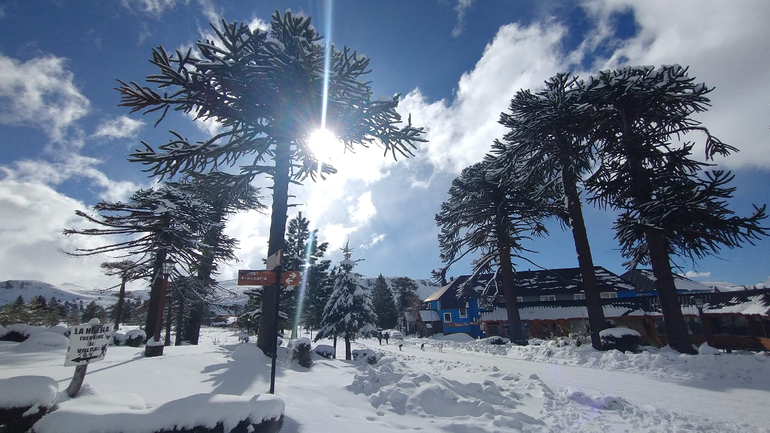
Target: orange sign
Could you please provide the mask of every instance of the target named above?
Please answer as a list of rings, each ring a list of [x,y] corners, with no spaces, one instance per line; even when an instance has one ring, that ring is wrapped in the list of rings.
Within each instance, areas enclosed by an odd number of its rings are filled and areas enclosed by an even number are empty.
[[[265,270],[238,270],[238,285],[247,285],[264,286],[271,285],[276,283],[276,272]]]
[[[276,283],[276,274],[274,271],[262,270],[238,270],[238,285],[268,286]],[[287,286],[296,286],[300,285],[301,277],[301,273],[298,271],[286,271],[281,273],[281,284]]]

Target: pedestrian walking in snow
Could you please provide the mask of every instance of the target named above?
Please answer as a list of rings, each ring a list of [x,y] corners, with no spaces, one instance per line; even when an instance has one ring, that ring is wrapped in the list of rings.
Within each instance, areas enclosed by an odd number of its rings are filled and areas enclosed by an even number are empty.
[[[388,332],[385,332],[383,336],[385,340],[387,346],[388,342],[390,335]]]
[[[382,343],[383,335],[380,331],[379,333],[378,331],[377,336],[379,343],[380,346]]]
[[[398,348],[399,346],[399,351],[402,351],[403,344],[399,343]]]
[[[424,343],[421,343],[420,350],[423,351],[425,350],[424,345]]]

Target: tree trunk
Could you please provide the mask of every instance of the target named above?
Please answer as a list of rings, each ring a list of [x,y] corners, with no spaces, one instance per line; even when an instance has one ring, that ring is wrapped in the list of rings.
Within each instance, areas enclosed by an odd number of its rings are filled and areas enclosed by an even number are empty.
[[[580,198],[576,185],[576,179],[570,171],[562,169],[562,179],[565,195],[567,199],[567,209],[571,222],[571,227],[583,284],[585,291],[586,305],[588,313],[590,333],[592,345],[597,350],[601,349],[600,331],[606,327],[606,322],[603,310],[589,242],[584,220]]]
[[[660,230],[647,225],[644,230],[650,261],[654,276],[659,299],[666,329],[668,343],[671,348],[681,353],[695,354],[692,346],[676,291],[676,287],[671,269],[668,248],[668,242],[664,233]],[[645,170],[642,158],[634,149],[633,144],[624,143],[629,164],[634,200],[634,205],[638,207],[652,199],[651,187],[649,185],[649,173]]]
[[[346,334],[344,338],[345,342],[345,358],[346,360],[350,360],[352,359],[351,352],[351,348],[350,339],[348,335]]]
[[[668,344],[671,348],[681,353],[695,354],[696,352],[691,343],[686,322],[685,322],[676,290],[675,282],[669,261],[667,239],[661,231],[651,228],[645,228],[645,232],[651,264],[656,281],[656,286],[666,329]]]
[[[177,311],[176,324],[175,346],[180,346],[183,340],[183,336],[185,308],[184,300],[181,296],[178,301]]]
[[[284,248],[288,205],[288,188],[290,180],[290,167],[291,161],[289,141],[280,140],[276,148],[273,193],[273,202],[270,231],[268,246],[268,256],[269,256]],[[279,285],[264,287],[262,299],[262,311],[259,328],[257,346],[266,354],[270,355],[273,346],[271,339],[276,339],[277,329],[275,322],[277,312],[275,307],[276,299],[279,295]]]
[[[164,279],[162,273],[163,262],[166,260],[166,251],[163,249],[159,249],[156,253],[155,261],[153,265],[153,274],[154,276],[151,285],[151,290],[146,321],[144,330],[147,338],[151,338],[155,335],[157,316],[157,311],[160,304],[160,298]]]
[[[334,334],[333,339],[333,347],[334,351],[333,358],[336,359],[337,345],[337,336],[338,335]]]
[[[172,309],[173,299],[167,299],[167,306],[165,326],[165,337],[164,346],[171,346],[171,340],[172,318]]]
[[[115,311],[116,313],[114,331],[118,331],[121,320],[123,305],[124,305],[125,291],[126,277],[125,272],[122,277],[118,300]]]
[[[503,280],[504,295],[508,317],[509,333],[509,337],[512,342],[521,342],[524,338],[522,330],[515,286],[515,277],[511,261],[510,246],[510,242],[505,223],[505,217],[500,217],[497,223],[497,232],[498,246],[500,261],[500,269]]]
[[[205,233],[203,244],[207,246],[203,249],[199,268],[197,273],[198,283],[202,285],[200,289],[201,298],[203,298],[210,282],[215,258],[214,252],[217,248],[221,238],[222,230],[218,227],[212,227]],[[190,312],[186,327],[184,329],[184,340],[193,345],[197,345],[199,341],[203,315],[206,308],[206,302],[202,299],[193,302],[190,308]],[[225,219],[224,205],[218,201],[214,205],[216,210],[217,222],[222,223]]]

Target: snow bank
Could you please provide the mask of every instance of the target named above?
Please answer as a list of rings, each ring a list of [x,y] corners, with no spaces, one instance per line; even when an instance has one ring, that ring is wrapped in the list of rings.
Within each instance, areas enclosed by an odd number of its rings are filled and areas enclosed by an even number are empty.
[[[35,352],[54,350],[66,350],[70,339],[58,333],[52,332],[41,332],[33,335],[26,340],[20,343],[11,350],[18,353]]]
[[[11,378],[0,380],[0,407],[4,408],[25,407],[49,407],[53,405],[58,391],[58,385],[56,381],[50,377],[38,376],[20,376]]]
[[[91,399],[78,405],[77,399],[71,400],[60,408],[44,417],[33,426],[36,433],[149,433],[163,430],[182,429],[191,429],[197,426],[213,428],[222,423],[224,432],[232,430],[242,421],[248,419],[254,424],[282,417],[286,405],[280,398],[270,395],[257,395],[251,398],[231,395],[205,394],[196,394],[167,403],[151,409],[132,410],[128,407],[118,409],[115,404],[100,405]]]
[[[430,337],[433,339],[443,341],[465,342],[474,341],[473,337],[467,334],[463,333],[451,333],[453,334],[438,335],[434,335]]]
[[[516,346],[512,345],[492,345],[479,341],[463,343],[449,342],[445,344],[444,350],[476,352],[509,357],[523,360],[584,367],[607,370],[641,373],[664,378],[737,381],[747,384],[756,383],[757,374],[770,378],[770,358],[762,353],[737,353],[715,356],[706,354],[694,355],[681,354],[667,347],[659,349],[643,345],[641,353],[620,352],[616,350],[598,351],[587,345],[578,346],[570,337],[551,340],[544,340],[541,345]]]
[[[698,349],[698,353],[701,355],[721,355],[721,351],[720,350],[715,348],[708,345],[708,343],[703,343]]]
[[[536,427],[544,426],[543,422],[517,410],[525,393],[530,396],[553,392],[536,377],[529,380],[521,380],[517,376],[510,386],[498,386],[493,381],[487,380],[482,383],[462,383],[445,379],[441,376],[409,370],[405,364],[392,357],[384,357],[377,366],[369,367],[366,371],[355,376],[352,384],[345,387],[350,391],[368,396],[370,404],[376,409],[385,410],[401,415],[407,414],[428,419],[442,430],[455,431],[499,431],[505,429],[529,431]]]
[[[615,328],[608,328],[600,331],[600,338],[613,337],[619,339],[624,336],[629,335],[637,337],[641,337],[641,334],[633,329],[621,327]]]

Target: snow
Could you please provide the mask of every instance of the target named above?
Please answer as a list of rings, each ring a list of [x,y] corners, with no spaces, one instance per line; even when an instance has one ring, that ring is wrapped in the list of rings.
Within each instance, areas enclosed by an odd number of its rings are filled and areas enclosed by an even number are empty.
[[[287,348],[279,349],[276,376],[276,400],[265,394],[269,386],[270,360],[252,343],[240,343],[235,332],[218,328],[203,328],[199,346],[166,346],[163,357],[143,358],[143,348],[113,346],[103,362],[90,366],[78,398],[69,399],[63,389],[72,378],[73,368],[62,366],[66,348],[53,347],[37,352],[15,351],[22,343],[0,342],[0,399],[10,394],[2,389],[9,377],[22,382],[29,376],[43,376],[62,389],[55,397],[56,409],[36,424],[36,432],[103,431],[150,431],[162,424],[234,422],[246,415],[264,416],[284,412],[283,432],[344,431],[389,432],[399,430],[413,431],[486,432],[532,431],[635,432],[680,431],[767,432],[767,407],[770,402],[770,357],[760,353],[682,355],[668,349],[647,349],[640,353],[601,352],[567,339],[542,341],[540,346],[489,345],[482,341],[452,341],[459,333],[442,340],[405,338],[403,346],[378,344],[377,339],[353,341],[353,348],[378,354],[376,365],[339,359],[316,358],[310,370],[286,362]],[[12,389],[31,389],[18,383]],[[327,348],[331,340],[321,340]]]
[[[721,354],[720,350],[715,348],[708,345],[708,343],[703,343],[698,349],[698,353],[701,355],[719,355]]]
[[[18,376],[0,380],[0,407],[7,408],[35,406],[46,407],[52,406],[55,400],[57,394],[58,388],[57,382],[48,377],[40,376]]]
[[[44,351],[52,349],[66,349],[69,343],[69,339],[59,333],[53,332],[40,332],[31,336],[13,349],[16,352],[33,352]]]
[[[600,337],[603,338],[611,336],[618,339],[624,336],[629,335],[638,337],[642,337],[640,333],[632,329],[621,327],[614,328],[608,328],[600,331]]]

